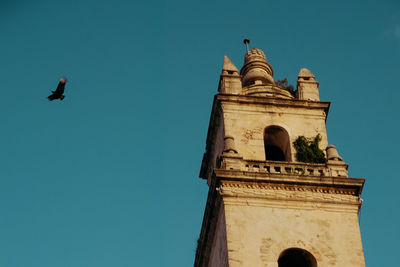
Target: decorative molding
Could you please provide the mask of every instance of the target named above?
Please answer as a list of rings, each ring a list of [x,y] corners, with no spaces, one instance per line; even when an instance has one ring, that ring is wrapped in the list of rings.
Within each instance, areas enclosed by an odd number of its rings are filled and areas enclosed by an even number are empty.
[[[327,203],[344,205],[349,205],[356,206],[354,210],[358,210],[358,208],[361,204],[356,189],[340,188],[333,188],[317,186],[297,185],[278,184],[258,183],[237,182],[229,181],[221,181],[220,183],[219,192],[224,199],[228,197],[240,198],[248,204],[248,199],[259,199],[284,201],[309,202]],[[238,198],[237,201],[241,201]]]
[[[305,192],[322,193],[329,194],[348,195],[357,196],[356,191],[353,189],[336,188],[318,187],[313,186],[295,185],[278,184],[256,183],[243,183],[222,181],[221,184],[222,189],[225,190],[237,188],[254,190],[258,191],[263,190],[271,190],[294,191]]]

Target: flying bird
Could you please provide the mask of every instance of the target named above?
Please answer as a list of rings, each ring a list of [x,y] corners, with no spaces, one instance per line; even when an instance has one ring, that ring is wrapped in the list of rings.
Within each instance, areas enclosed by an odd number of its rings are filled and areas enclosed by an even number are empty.
[[[66,78],[64,77],[62,77],[55,91],[50,91],[53,93],[47,97],[49,101],[51,101],[57,99],[63,100],[65,96],[63,95],[66,82]]]

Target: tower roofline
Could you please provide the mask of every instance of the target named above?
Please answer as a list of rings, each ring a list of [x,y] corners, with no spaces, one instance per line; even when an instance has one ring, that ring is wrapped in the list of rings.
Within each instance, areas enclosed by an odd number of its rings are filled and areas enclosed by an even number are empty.
[[[218,94],[214,97],[214,101],[229,101],[239,103],[269,105],[283,106],[298,107],[313,108],[320,109],[324,109],[327,118],[330,106],[331,101],[316,101],[293,99],[286,99],[270,97],[265,97],[245,95]]]

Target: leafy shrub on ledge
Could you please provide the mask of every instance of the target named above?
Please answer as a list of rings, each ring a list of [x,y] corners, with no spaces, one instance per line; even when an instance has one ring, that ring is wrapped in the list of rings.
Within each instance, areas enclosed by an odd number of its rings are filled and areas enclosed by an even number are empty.
[[[283,80],[279,80],[275,81],[275,85],[289,92],[292,96],[296,97],[296,92],[293,86],[289,84],[287,79],[286,76]]]
[[[307,138],[303,136],[299,136],[293,143],[294,146],[296,150],[296,157],[298,161],[308,163],[325,163],[325,156],[323,152],[319,147],[319,142],[321,141],[321,137],[319,134],[313,138]]]

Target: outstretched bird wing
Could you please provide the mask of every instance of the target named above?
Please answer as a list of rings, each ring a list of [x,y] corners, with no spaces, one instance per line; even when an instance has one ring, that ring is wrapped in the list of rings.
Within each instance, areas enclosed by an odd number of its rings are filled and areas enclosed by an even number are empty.
[[[50,95],[46,98],[49,100],[50,101],[57,99],[56,95],[54,93]]]

